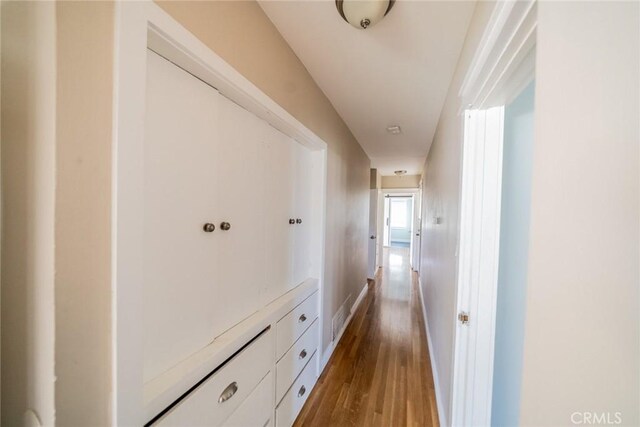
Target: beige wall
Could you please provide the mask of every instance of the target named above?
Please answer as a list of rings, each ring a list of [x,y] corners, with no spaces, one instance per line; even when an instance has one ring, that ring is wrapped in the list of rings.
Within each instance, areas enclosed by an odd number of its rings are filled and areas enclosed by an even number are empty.
[[[406,175],[404,176],[381,176],[381,182],[382,188],[387,189],[412,188],[418,188],[420,183],[421,175]]]
[[[324,318],[325,322],[323,348],[327,347],[331,340],[331,318],[350,293],[354,301],[366,281],[370,161],[345,124],[294,53],[255,1],[192,2],[188,1],[163,1],[158,4],[232,66],[321,138],[328,143],[327,198],[327,218]]]
[[[639,38],[638,3],[576,2],[539,2],[536,84],[536,125],[529,261],[529,275],[522,391],[521,424],[535,426],[571,425],[572,412],[621,412],[624,425],[639,425],[638,407],[640,319],[638,315],[639,285],[639,107]],[[479,1],[424,169],[421,284],[424,294],[438,380],[445,413],[449,417],[454,333],[461,150],[463,139],[458,93],[460,86],[492,9],[492,4]],[[443,222],[434,226],[432,217],[441,217]]]
[[[2,2],[1,118],[2,128],[2,246],[1,251],[2,313],[2,395],[1,424],[8,426],[34,425],[36,415],[44,425],[53,425],[55,417],[54,408],[54,254],[55,89],[55,7],[54,3]]]
[[[110,251],[112,87],[112,68],[114,8],[112,3],[58,2],[56,6],[57,20],[57,65],[56,194],[55,260],[56,276],[56,415],[58,426],[105,425],[110,418],[111,366],[111,327]]]
[[[456,253],[459,229],[458,225],[461,153],[463,138],[462,116],[457,115],[461,106],[458,94],[466,72],[493,8],[493,2],[478,2],[476,6],[454,77],[450,86],[423,172],[421,274],[420,280],[426,306],[428,326],[432,343],[433,361],[435,368],[434,376],[437,380],[444,419],[449,423],[454,334],[457,264]],[[441,223],[434,224],[433,217],[441,217]]]
[[[533,426],[570,425],[572,412],[612,413],[621,412],[623,425],[640,426],[640,405],[639,228],[640,52],[640,5],[636,2],[540,2],[539,9],[536,80],[535,134],[529,261],[529,274],[524,353],[521,424]]]

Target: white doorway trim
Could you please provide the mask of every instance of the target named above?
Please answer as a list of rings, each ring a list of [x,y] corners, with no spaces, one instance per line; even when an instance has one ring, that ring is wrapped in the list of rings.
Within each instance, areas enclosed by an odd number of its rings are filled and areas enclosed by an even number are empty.
[[[151,49],[208,84],[241,106],[267,122],[275,128],[309,148],[320,163],[319,173],[323,188],[317,201],[320,227],[313,240],[314,257],[319,260],[317,271],[313,272],[320,280],[320,292],[324,292],[323,278],[324,270],[325,209],[327,144],[249,81],[152,1],[117,2],[115,8],[114,75],[114,102],[112,172],[112,359],[112,425],[144,425],[157,402],[159,393],[143,380],[143,331],[139,313],[144,306],[142,287],[143,272],[141,259],[143,206],[143,174],[145,114],[145,96],[147,72],[147,50]]]
[[[369,279],[375,279],[376,273],[378,269],[378,246],[377,241],[380,237],[378,234],[378,224],[379,220],[378,215],[378,203],[379,191],[376,189],[370,189],[369,194],[370,201],[369,224],[368,259],[368,270],[367,275]]]
[[[378,198],[379,213],[382,213],[380,217],[381,218],[379,230],[379,236],[383,236],[378,242],[379,248],[380,258],[382,258],[382,253],[384,249],[384,236],[386,225],[385,224],[384,206],[387,195],[398,196],[406,196],[412,198],[412,214],[411,237],[411,241],[409,250],[410,256],[410,260],[412,260],[413,248],[416,243],[415,232],[416,216],[420,215],[416,208],[416,199],[420,190],[419,188],[400,188],[396,189],[381,189]],[[382,265],[382,259],[379,260],[381,267]]]
[[[535,70],[535,52],[537,9],[535,0],[524,0],[519,2],[501,1],[497,3],[466,76],[459,95],[462,99],[464,126],[464,140],[462,165],[458,259],[456,316],[468,314],[468,322],[461,318],[456,319],[450,417],[452,426],[486,426],[491,424],[495,322],[499,251],[504,107],[532,80]]]
[[[414,201],[413,205],[414,213],[413,217],[414,221],[414,226],[412,232],[412,236],[413,244],[411,249],[412,251],[412,261],[411,266],[414,271],[419,274],[420,266],[421,241],[422,231],[421,223],[422,209],[422,179],[418,190],[414,197]]]

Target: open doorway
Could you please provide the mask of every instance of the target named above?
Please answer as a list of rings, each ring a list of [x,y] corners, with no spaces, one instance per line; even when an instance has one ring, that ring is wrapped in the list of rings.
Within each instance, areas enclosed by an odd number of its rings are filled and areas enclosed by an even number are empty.
[[[413,224],[413,196],[401,195],[385,195],[385,211],[384,246],[389,247],[410,248]]]
[[[420,237],[416,237],[416,230],[419,230],[419,226],[416,226],[419,214],[418,189],[389,189],[383,191],[379,200],[380,219],[381,217],[379,233],[382,237],[379,241],[379,248],[382,255],[392,252],[406,258],[407,264],[412,268],[416,260],[414,248],[420,245],[419,241]]]

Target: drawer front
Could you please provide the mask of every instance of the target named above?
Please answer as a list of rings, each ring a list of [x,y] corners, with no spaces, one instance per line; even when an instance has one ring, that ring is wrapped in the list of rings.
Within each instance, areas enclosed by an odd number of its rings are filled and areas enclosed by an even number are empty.
[[[292,425],[310,393],[317,380],[316,374],[317,352],[315,353],[300,375],[295,381],[282,400],[276,410],[276,427],[289,427]]]
[[[218,426],[233,413],[251,393],[271,369],[273,362],[273,332],[269,330],[244,349],[218,371],[192,392],[153,425],[166,427],[171,426]]]
[[[315,353],[318,346],[319,321],[317,318],[313,323],[284,355],[277,364],[276,369],[276,402],[280,401],[293,382]]]
[[[277,322],[277,357],[279,360],[313,322],[318,316],[318,291],[313,294]]]
[[[274,402],[273,395],[273,376],[270,371],[267,375],[235,411],[223,424],[226,427],[264,427],[270,423],[273,413],[273,406]]]

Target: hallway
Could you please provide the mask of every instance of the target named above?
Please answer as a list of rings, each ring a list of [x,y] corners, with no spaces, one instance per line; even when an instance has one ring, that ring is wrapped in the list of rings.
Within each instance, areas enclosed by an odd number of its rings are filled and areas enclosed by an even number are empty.
[[[418,290],[417,275],[409,269],[409,248],[393,248],[384,249],[384,268],[378,270],[376,281],[370,284],[368,293],[359,307],[296,421],[295,426],[357,425],[362,426],[438,426],[433,380]]]

